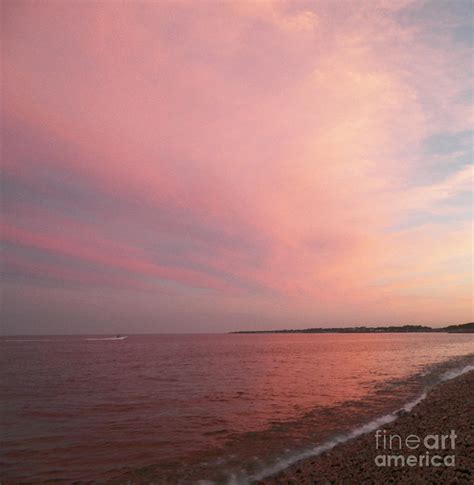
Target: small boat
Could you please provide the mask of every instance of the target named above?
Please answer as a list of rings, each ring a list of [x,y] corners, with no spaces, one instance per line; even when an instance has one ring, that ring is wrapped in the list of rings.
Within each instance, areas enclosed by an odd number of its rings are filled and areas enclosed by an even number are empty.
[[[117,335],[116,335],[115,339],[119,340],[123,340],[127,338],[127,336],[123,336],[119,334]]]

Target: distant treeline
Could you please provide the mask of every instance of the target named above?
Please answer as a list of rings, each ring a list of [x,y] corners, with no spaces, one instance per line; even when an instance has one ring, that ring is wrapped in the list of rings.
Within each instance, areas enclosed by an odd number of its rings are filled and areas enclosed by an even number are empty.
[[[383,327],[367,327],[363,326],[359,327],[329,328],[288,329],[280,330],[275,330],[235,331],[229,333],[236,334],[273,333],[438,333],[442,332],[447,333],[474,333],[474,322],[463,324],[455,325],[439,328],[434,328],[425,326],[417,325],[391,326]]]

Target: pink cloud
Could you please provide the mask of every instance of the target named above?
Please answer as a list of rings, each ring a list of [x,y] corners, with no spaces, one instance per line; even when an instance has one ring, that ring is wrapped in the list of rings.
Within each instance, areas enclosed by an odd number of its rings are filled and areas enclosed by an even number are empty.
[[[69,237],[56,234],[52,236],[31,232],[9,225],[2,225],[1,231],[4,241],[11,243],[52,252],[58,254],[72,257],[81,261],[95,263],[114,269],[123,270],[143,277],[152,276],[162,279],[180,282],[184,284],[199,288],[203,287],[223,290],[226,286],[210,276],[191,271],[183,268],[164,267],[147,260],[146,256],[141,258],[132,256],[128,253],[134,252],[115,245],[111,241],[106,242],[89,237],[86,244]]]
[[[416,174],[429,162],[421,146],[426,138],[440,132],[468,130],[473,119],[468,105],[452,101],[471,85],[466,73],[470,58],[463,47],[455,46],[447,33],[457,19],[432,16],[405,23],[400,20],[408,8],[416,13],[421,4],[415,1],[386,2],[355,2],[350,9],[335,1],[307,5],[282,2],[203,4],[172,2],[161,4],[79,3],[69,10],[58,3],[8,3],[5,55],[6,89],[5,118],[37,141],[20,157],[6,150],[5,168],[16,184],[40,195],[44,209],[12,202],[12,215],[2,231],[10,244],[23,245],[133,274],[133,283],[168,280],[189,288],[208,288],[232,309],[234,297],[258,315],[271,313],[276,297],[284,299],[287,316],[302,314],[319,319],[321,306],[333,307],[332,322],[344,315],[343,305],[373,320],[379,319],[385,300],[406,309],[418,302],[420,314],[435,315],[430,297],[439,296],[448,282],[457,305],[456,316],[469,318],[468,283],[448,261],[456,255],[469,262],[469,238],[465,223],[442,219],[435,227],[428,218],[412,230],[393,230],[412,214],[434,214],[447,218],[462,212],[439,207],[440,201],[452,200],[469,187],[469,169],[455,166],[440,182],[418,180]],[[63,178],[81,179],[96,201],[83,207],[38,181],[38,170]],[[438,303],[435,314],[450,317],[453,305]],[[434,21],[442,27],[432,40]],[[63,267],[54,269],[59,276],[70,270]],[[77,276],[85,285],[88,275]],[[34,144],[42,145],[41,158]],[[44,264],[35,271],[47,273]]]

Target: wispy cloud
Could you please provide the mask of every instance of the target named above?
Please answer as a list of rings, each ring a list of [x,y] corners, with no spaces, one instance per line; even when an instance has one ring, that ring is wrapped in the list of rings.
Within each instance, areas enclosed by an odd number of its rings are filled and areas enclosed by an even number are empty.
[[[164,288],[170,296],[166,318],[182,329],[191,316],[182,308],[191,300],[197,322],[209,319],[208,328],[227,330],[226,315],[246,313],[242,325],[320,323],[379,322],[388,303],[399,321],[411,318],[433,323],[471,318],[470,283],[463,269],[471,262],[470,201],[464,195],[472,192],[472,169],[463,161],[472,144],[472,107],[465,95],[470,87],[471,46],[454,34],[467,23],[462,8],[446,9],[441,2],[391,1],[362,2],[109,3],[6,2],[4,26],[4,153],[3,194],[6,279],[9,295],[40,288],[55,306],[64,283],[98,295],[130,289],[123,298],[143,317],[161,314],[152,294]],[[94,309],[101,326],[103,312],[115,312],[108,299]],[[5,302],[13,316],[19,300],[12,297]],[[155,331],[164,328],[163,318],[157,318]],[[440,297],[448,284],[450,301]],[[28,305],[35,314],[34,297]]]

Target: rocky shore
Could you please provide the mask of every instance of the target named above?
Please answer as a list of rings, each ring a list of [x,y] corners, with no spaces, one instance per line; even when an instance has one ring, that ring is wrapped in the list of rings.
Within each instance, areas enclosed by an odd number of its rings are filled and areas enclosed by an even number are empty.
[[[425,483],[442,484],[474,484],[474,370],[459,377],[441,384],[431,390],[426,399],[421,402],[409,413],[403,415],[395,421],[380,428],[378,432],[372,432],[338,446],[319,456],[298,462],[279,474],[257,482],[258,485],[296,484],[333,484],[378,483],[421,484]]]

